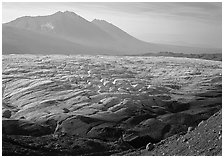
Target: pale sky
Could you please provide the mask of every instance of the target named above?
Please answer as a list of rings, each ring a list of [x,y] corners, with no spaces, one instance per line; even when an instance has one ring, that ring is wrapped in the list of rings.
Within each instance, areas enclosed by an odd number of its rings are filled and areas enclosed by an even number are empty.
[[[8,22],[22,16],[36,16],[49,15],[59,11],[72,11],[84,18],[90,21],[94,19],[101,19],[111,23],[117,26],[128,33],[137,38],[148,42],[159,43],[188,46],[222,48],[222,6],[221,2],[214,3],[210,2],[201,3],[189,2],[185,3],[181,2],[177,3],[171,2],[160,2],[130,3],[126,2],[122,3],[115,3],[117,2],[110,3],[76,2],[72,3],[68,2],[63,3],[59,2],[55,3],[51,2],[46,3],[42,2],[36,3],[22,3],[4,2],[2,5],[2,23]]]

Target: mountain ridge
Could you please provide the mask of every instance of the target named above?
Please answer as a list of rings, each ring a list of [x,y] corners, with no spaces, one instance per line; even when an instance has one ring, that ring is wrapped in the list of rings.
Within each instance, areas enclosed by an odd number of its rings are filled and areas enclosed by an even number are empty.
[[[3,24],[3,48],[4,52],[10,50],[9,47],[15,47],[16,44],[19,49],[23,49],[22,46],[18,46],[18,44],[13,42],[12,38],[20,38],[22,42],[23,40],[26,41],[23,34],[27,34],[23,31],[32,31],[36,32],[37,36],[31,38],[36,38],[34,42],[40,41],[47,36],[55,35],[56,41],[59,38],[64,41],[61,43],[71,42],[75,45],[80,45],[85,48],[77,47],[77,50],[82,49],[86,50],[85,54],[93,54],[91,49],[95,49],[97,53],[95,54],[102,54],[102,50],[109,51],[110,53],[105,52],[104,54],[116,55],[117,53],[120,55],[128,55],[150,53],[152,52],[157,53],[163,51],[170,51],[180,53],[216,53],[222,51],[218,49],[211,49],[177,46],[150,43],[142,41],[130,35],[118,27],[104,20],[97,20],[89,21],[75,13],[70,11],[63,12],[59,11],[51,15],[43,16],[26,16],[18,18],[10,22]],[[10,34],[9,29],[4,29],[9,26],[18,29],[17,36],[19,37],[14,37]],[[47,52],[49,49],[53,49],[54,45],[51,44],[51,48],[46,49]],[[55,48],[59,44],[55,41]],[[26,50],[25,54],[30,54]],[[35,43],[31,44],[31,45],[35,46]],[[31,46],[28,50],[32,50]],[[6,52],[10,54],[14,52]],[[61,49],[62,51],[68,48]],[[58,50],[55,50],[56,55]],[[75,52],[71,54],[78,54]]]

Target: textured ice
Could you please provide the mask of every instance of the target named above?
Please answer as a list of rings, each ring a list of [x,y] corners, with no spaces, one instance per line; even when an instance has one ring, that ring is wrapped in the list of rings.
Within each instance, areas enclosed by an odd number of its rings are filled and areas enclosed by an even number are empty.
[[[150,137],[154,139],[160,139],[173,134],[178,131],[180,126],[183,129],[187,128],[186,121],[188,117],[193,118],[193,125],[208,117],[217,110],[221,108],[221,101],[222,71],[221,62],[217,61],[183,58],[161,57],[130,57],[108,56],[66,56],[58,55],[50,56],[18,55],[3,56],[3,75],[2,80],[4,93],[3,96],[3,109],[8,109],[7,114],[11,110],[11,115],[6,114],[6,110],[3,111],[6,118],[9,117],[13,120],[24,120],[29,122],[28,124],[43,124],[49,127],[53,132],[90,137],[102,137],[108,129],[120,133],[121,131],[129,133],[126,138],[132,140],[133,133],[139,137]],[[39,125],[32,127],[43,129],[47,129]],[[180,118],[184,122],[175,122]],[[16,125],[22,131],[22,126]],[[3,126],[6,128],[12,128],[12,126]],[[204,115],[199,117],[199,113]]]

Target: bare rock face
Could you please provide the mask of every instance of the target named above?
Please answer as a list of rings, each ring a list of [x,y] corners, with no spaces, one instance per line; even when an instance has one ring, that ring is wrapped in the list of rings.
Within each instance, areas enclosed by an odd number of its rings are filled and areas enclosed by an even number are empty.
[[[190,104],[188,103],[183,103],[176,101],[170,101],[172,102],[168,102],[167,105],[167,110],[173,113],[175,113],[187,110],[190,108]]]
[[[152,118],[141,122],[138,126],[138,129],[137,130],[141,131],[141,135],[145,135],[146,134],[152,138],[156,141],[158,141],[162,139],[163,139],[164,134],[168,132],[169,132],[170,128],[170,125],[163,122],[159,120]],[[158,129],[156,130],[153,129]]]
[[[69,117],[64,120],[59,126],[56,132],[57,132],[70,135],[79,136],[85,137],[90,128],[95,126],[102,122],[101,120],[96,119],[88,117],[82,116],[72,116],[74,117]]]
[[[10,110],[6,109],[5,109],[3,110],[2,111],[2,117],[6,118],[10,118],[11,116],[12,115]]]
[[[193,127],[188,127],[187,133],[188,131],[188,133],[192,131],[193,129]]]
[[[70,112],[67,108],[63,108],[64,112],[65,113],[69,113]]]
[[[37,136],[46,135],[51,133],[50,128],[47,126],[40,125],[27,121],[21,120],[6,119],[2,120],[2,126],[3,134],[10,135],[24,135]]]
[[[92,128],[87,134],[88,137],[91,138],[95,138],[103,140],[110,140],[110,141],[114,140],[114,141],[119,139],[122,135],[123,130],[120,128],[116,128],[116,124],[110,123],[104,123],[102,124],[101,124]]]
[[[123,139],[127,142],[133,146],[138,148],[139,147],[146,146],[148,142],[154,143],[159,141],[163,139],[165,134],[170,131],[170,125],[168,124],[163,123],[163,122],[153,118],[140,122],[135,128],[131,129],[127,132],[124,134]]]
[[[148,151],[152,151],[150,150],[154,149],[154,145],[152,143],[148,143],[146,146],[146,150]]]

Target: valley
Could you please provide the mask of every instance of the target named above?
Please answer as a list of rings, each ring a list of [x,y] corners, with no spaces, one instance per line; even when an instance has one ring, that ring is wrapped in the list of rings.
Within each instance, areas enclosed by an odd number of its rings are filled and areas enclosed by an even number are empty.
[[[158,143],[164,140],[181,133],[185,134],[189,128],[196,128],[201,121],[206,120],[222,109],[222,63],[219,61],[196,59],[165,57],[126,56],[82,55],[26,55],[3,55],[2,62],[3,108],[2,106],[3,148],[3,155],[110,155],[131,150],[144,149],[148,143]]]

